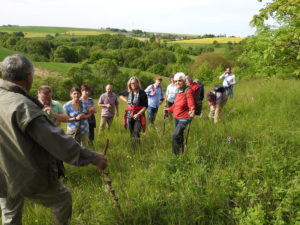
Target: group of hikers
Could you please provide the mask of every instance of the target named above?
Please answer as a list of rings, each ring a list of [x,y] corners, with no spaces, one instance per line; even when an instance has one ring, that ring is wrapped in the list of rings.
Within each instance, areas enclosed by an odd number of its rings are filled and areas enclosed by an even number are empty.
[[[72,210],[72,199],[69,189],[59,181],[59,177],[64,176],[63,162],[77,166],[84,166],[92,163],[101,171],[107,167],[107,160],[103,154],[86,149],[93,143],[96,124],[95,114],[97,110],[93,100],[90,96],[90,85],[84,84],[79,88],[71,88],[70,93],[71,100],[62,106],[59,102],[52,99],[52,89],[48,86],[39,86],[37,99],[29,94],[33,81],[34,67],[31,61],[22,55],[12,55],[5,58],[2,64],[2,79],[0,79],[0,202],[2,213],[2,225],[21,224],[24,198],[28,199],[51,209],[57,220],[57,224],[69,224]],[[164,117],[174,118],[175,128],[172,137],[172,150],[175,155],[184,151],[184,131],[196,115],[201,116],[202,102],[204,98],[204,86],[197,80],[180,72],[170,76],[170,83],[167,88],[165,96],[161,83],[163,78],[157,77],[154,84],[150,85],[143,91],[139,79],[134,76],[127,81],[127,90],[119,93],[119,98],[127,104],[123,120],[125,129],[129,129],[133,147],[137,147],[140,142],[140,133],[146,129],[146,121],[154,125],[159,106],[165,102],[164,110]],[[206,98],[210,107],[209,117],[214,119],[214,123],[218,123],[221,108],[226,104],[228,94],[233,98],[233,90],[232,86],[236,83],[234,75],[229,67],[219,79],[224,79],[223,86],[216,85],[213,90],[207,93]],[[99,128],[99,132],[103,131],[105,126],[111,127],[114,116],[119,116],[119,104],[117,96],[113,91],[113,85],[107,84],[105,93],[100,96],[98,104],[101,108],[101,120]],[[61,122],[67,122],[67,135],[59,126]],[[147,119],[145,115],[147,110]]]

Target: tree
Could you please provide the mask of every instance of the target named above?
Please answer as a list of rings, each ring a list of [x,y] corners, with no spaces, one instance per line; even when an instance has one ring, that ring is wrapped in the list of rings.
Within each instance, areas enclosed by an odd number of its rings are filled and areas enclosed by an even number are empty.
[[[197,69],[194,73],[193,77],[198,79],[205,85],[210,84],[211,82],[214,78],[213,71],[207,62],[204,62],[201,66],[197,68]]]
[[[62,45],[55,50],[54,55],[54,60],[57,62],[71,62],[75,63],[78,62],[78,54],[75,48],[70,47]]]
[[[105,85],[109,83],[113,83],[115,78],[119,75],[119,71],[117,63],[115,60],[107,59],[108,58],[104,58],[99,60],[95,63],[96,73],[96,75],[99,80],[101,80],[101,88],[102,92],[105,92]]]
[[[223,56],[218,53],[214,52],[210,53],[205,53],[198,56],[193,64],[191,68],[191,74],[194,74],[198,67],[202,66],[202,64],[206,63],[211,67],[209,68],[214,69],[216,68],[220,65],[222,65],[223,68],[230,66],[231,66],[232,63]]]
[[[251,65],[250,69],[264,73],[268,76],[278,75],[285,76],[289,75],[300,79],[300,69],[299,65],[300,55],[300,12],[299,14],[300,7],[299,0],[272,0],[271,2],[267,3],[265,7],[260,10],[259,14],[254,15],[251,25],[257,28],[256,35],[247,39],[243,45],[243,54],[240,59],[240,63]],[[277,23],[272,26],[267,24],[268,18],[271,18]]]
[[[89,65],[85,62],[78,67],[71,67],[68,72],[67,75],[72,81],[75,86],[79,87],[83,84],[86,83],[90,83],[90,81],[93,81],[93,76],[92,71]]]
[[[214,40],[213,43],[214,47],[216,47],[216,48],[220,47],[220,45],[218,41],[216,40]]]

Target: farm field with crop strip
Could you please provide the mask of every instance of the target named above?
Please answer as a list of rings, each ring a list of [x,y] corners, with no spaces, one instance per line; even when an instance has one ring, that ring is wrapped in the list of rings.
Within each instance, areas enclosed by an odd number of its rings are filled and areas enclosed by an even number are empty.
[[[245,38],[231,37],[222,37],[218,38],[210,38],[196,39],[184,40],[168,42],[174,44],[178,43],[178,44],[182,43],[189,44],[211,44],[215,41],[217,41],[219,43],[229,43],[227,42],[237,43],[244,39]]]
[[[45,37],[46,35],[50,35],[54,36],[57,33],[61,35],[68,36],[77,36],[94,35],[98,35],[104,33],[111,33],[104,30],[98,29],[94,29],[76,28],[56,27],[45,27],[25,26],[19,26],[11,27],[1,26],[0,28],[0,32],[11,32],[9,33],[16,32],[23,32],[26,38]]]

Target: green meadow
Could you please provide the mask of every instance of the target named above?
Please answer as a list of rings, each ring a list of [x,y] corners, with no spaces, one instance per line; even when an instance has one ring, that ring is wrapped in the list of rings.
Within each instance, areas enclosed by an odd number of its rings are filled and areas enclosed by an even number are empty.
[[[111,129],[101,133],[96,129],[95,151],[103,151],[106,138],[110,140],[107,156],[110,177],[124,215],[124,219],[120,219],[111,197],[105,190],[103,175],[93,166],[79,168],[65,164],[67,176],[61,181],[71,189],[73,197],[73,214],[71,224],[76,225],[121,224],[181,224],[299,224],[299,183],[300,111],[300,82],[295,80],[261,79],[260,80],[240,81],[234,88],[235,99],[230,99],[222,110],[220,123],[216,125],[207,117],[209,109],[204,101],[203,116],[195,118],[191,124],[186,153],[175,157],[171,151],[171,138],[175,122],[167,120],[165,134],[163,132],[163,111],[161,106],[154,126],[148,126],[146,132],[141,135],[141,146],[135,150],[131,148],[129,132],[123,128],[122,118],[126,103],[120,103],[120,117],[115,117]],[[23,225],[41,224],[46,225],[54,223],[49,209],[26,201],[23,217]],[[100,121],[100,110],[98,107],[97,125]],[[228,145],[227,138],[232,135],[232,142]]]

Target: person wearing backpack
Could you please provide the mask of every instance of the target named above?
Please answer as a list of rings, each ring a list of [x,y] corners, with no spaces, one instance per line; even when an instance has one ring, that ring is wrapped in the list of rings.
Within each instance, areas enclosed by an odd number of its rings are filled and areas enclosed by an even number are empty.
[[[203,101],[204,97],[204,85],[198,80],[200,79],[194,79],[194,81],[193,82],[198,84],[198,85],[200,88],[200,100]]]
[[[184,131],[191,122],[195,115],[195,106],[193,92],[191,88],[186,85],[186,77],[184,73],[180,72],[175,74],[174,79],[177,88],[176,93],[175,101],[173,105],[169,108],[165,107],[164,111],[165,110],[173,114],[175,119],[175,129],[172,136],[172,150],[175,155],[179,154],[180,150],[184,153]]]
[[[236,84],[236,80],[235,76],[231,71],[231,67],[228,67],[224,73],[218,78],[220,79],[224,79],[223,84],[223,86],[226,90],[227,93],[228,91],[231,97],[232,100],[233,98],[233,85]]]
[[[157,77],[155,83],[148,86],[145,90],[145,92],[148,97],[148,109],[147,120],[154,124],[155,118],[159,107],[162,103],[164,100],[164,94],[163,90],[161,86],[162,79],[161,77]]]
[[[186,84],[192,89],[195,103],[195,115],[199,115],[200,116],[202,108],[202,102],[200,94],[201,96],[201,89],[197,82],[193,82],[192,76],[186,76]]]
[[[210,104],[210,109],[209,118],[214,118],[214,123],[216,124],[218,123],[221,109],[226,104],[228,97],[227,93],[225,90],[225,88],[220,85],[215,85],[214,87],[214,91],[211,91],[206,94],[206,101],[207,99],[209,106]]]

